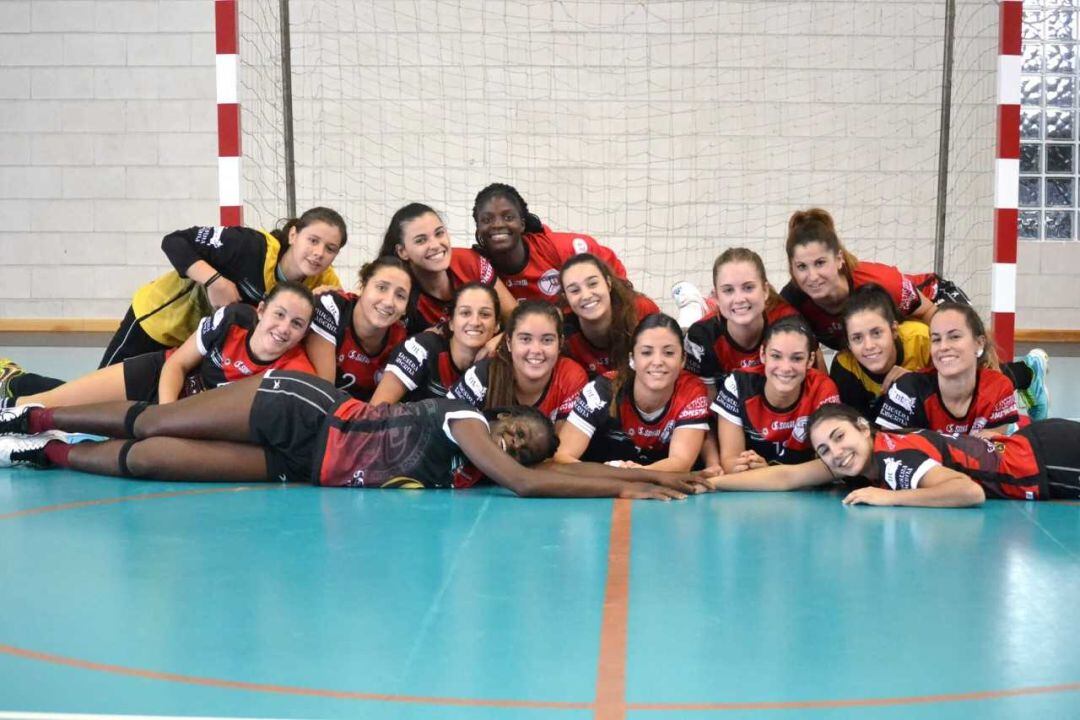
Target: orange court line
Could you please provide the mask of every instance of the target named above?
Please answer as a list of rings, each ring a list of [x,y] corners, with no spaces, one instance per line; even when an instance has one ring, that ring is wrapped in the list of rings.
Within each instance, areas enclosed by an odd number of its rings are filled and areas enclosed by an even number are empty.
[[[570,702],[458,698],[433,696],[416,696],[334,690],[220,679],[143,669],[88,661],[0,644],[0,652],[25,659],[34,660],[81,669],[139,678],[157,680],[209,687],[322,698],[452,706],[568,710],[587,710],[592,708],[592,703],[574,703]]]
[[[131,501],[172,498],[176,497],[265,489],[259,486],[230,486],[228,487],[204,488],[197,489],[125,496],[98,499],[32,508],[0,515],[0,521],[88,507],[108,505]],[[267,487],[276,487],[276,484],[268,484]]]
[[[627,707],[625,702],[628,613],[628,594],[630,563],[632,501],[627,499],[616,499],[613,504],[609,545],[607,575],[602,618],[594,719],[599,720],[624,720]]]

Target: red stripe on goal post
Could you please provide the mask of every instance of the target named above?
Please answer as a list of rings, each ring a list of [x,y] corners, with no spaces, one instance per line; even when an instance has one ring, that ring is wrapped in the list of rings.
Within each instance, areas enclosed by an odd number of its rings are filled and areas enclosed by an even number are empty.
[[[238,68],[238,8],[236,0],[215,0],[216,70],[217,97],[219,213],[222,226],[243,225],[243,211],[240,184],[241,132],[240,108],[237,100]]]
[[[1020,75],[1022,55],[1023,0],[1003,0],[1000,4],[999,23],[998,86],[997,90],[998,118],[997,149],[995,165],[995,200],[993,265],[991,281],[991,322],[998,353],[1004,361],[1014,357],[1015,337],[1016,261],[1017,257],[1020,130]]]

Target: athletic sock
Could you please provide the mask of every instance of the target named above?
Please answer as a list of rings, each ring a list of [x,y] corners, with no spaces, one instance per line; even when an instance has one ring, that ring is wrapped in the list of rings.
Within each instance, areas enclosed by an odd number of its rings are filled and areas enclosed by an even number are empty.
[[[59,429],[55,425],[53,408],[31,408],[28,412],[28,434],[36,434],[51,430]]]
[[[70,467],[69,455],[75,446],[62,441],[54,440],[49,442],[44,446],[43,451],[45,456],[55,467],[66,468]]]

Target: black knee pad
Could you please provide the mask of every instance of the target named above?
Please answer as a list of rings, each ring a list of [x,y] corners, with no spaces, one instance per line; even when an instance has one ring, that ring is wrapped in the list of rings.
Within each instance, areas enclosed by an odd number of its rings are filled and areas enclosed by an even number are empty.
[[[132,477],[132,474],[128,465],[127,460],[129,454],[132,448],[138,441],[136,440],[128,440],[121,447],[118,457],[118,468],[122,477]]]
[[[135,402],[128,410],[124,419],[124,429],[127,436],[132,438],[136,437],[134,427],[136,420],[150,405],[150,403],[144,402]]]

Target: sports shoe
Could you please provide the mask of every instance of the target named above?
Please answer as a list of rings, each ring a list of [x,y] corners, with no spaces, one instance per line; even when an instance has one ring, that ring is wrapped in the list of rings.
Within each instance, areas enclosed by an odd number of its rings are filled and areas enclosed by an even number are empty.
[[[53,430],[35,435],[8,435],[0,437],[0,468],[26,466],[38,468],[47,468],[53,466],[44,453],[45,445],[54,440],[68,443],[68,434],[60,431]]]
[[[697,321],[704,317],[708,310],[708,306],[705,298],[695,284],[686,281],[680,281],[673,285],[671,293],[678,309],[676,321],[684,330]]]
[[[3,409],[0,409],[0,435],[21,434],[25,434],[29,433],[29,409],[37,407],[43,407],[39,404],[29,404],[21,406]]]
[[[1049,358],[1046,352],[1040,348],[1034,348],[1026,355],[1022,359],[1032,372],[1032,380],[1028,387],[1019,391],[1019,395],[1028,408],[1028,416],[1033,420],[1045,419],[1049,413],[1050,397],[1046,382]]]
[[[12,397],[10,389],[10,381],[16,377],[25,373],[22,367],[9,358],[0,358],[0,398],[8,398]]]

